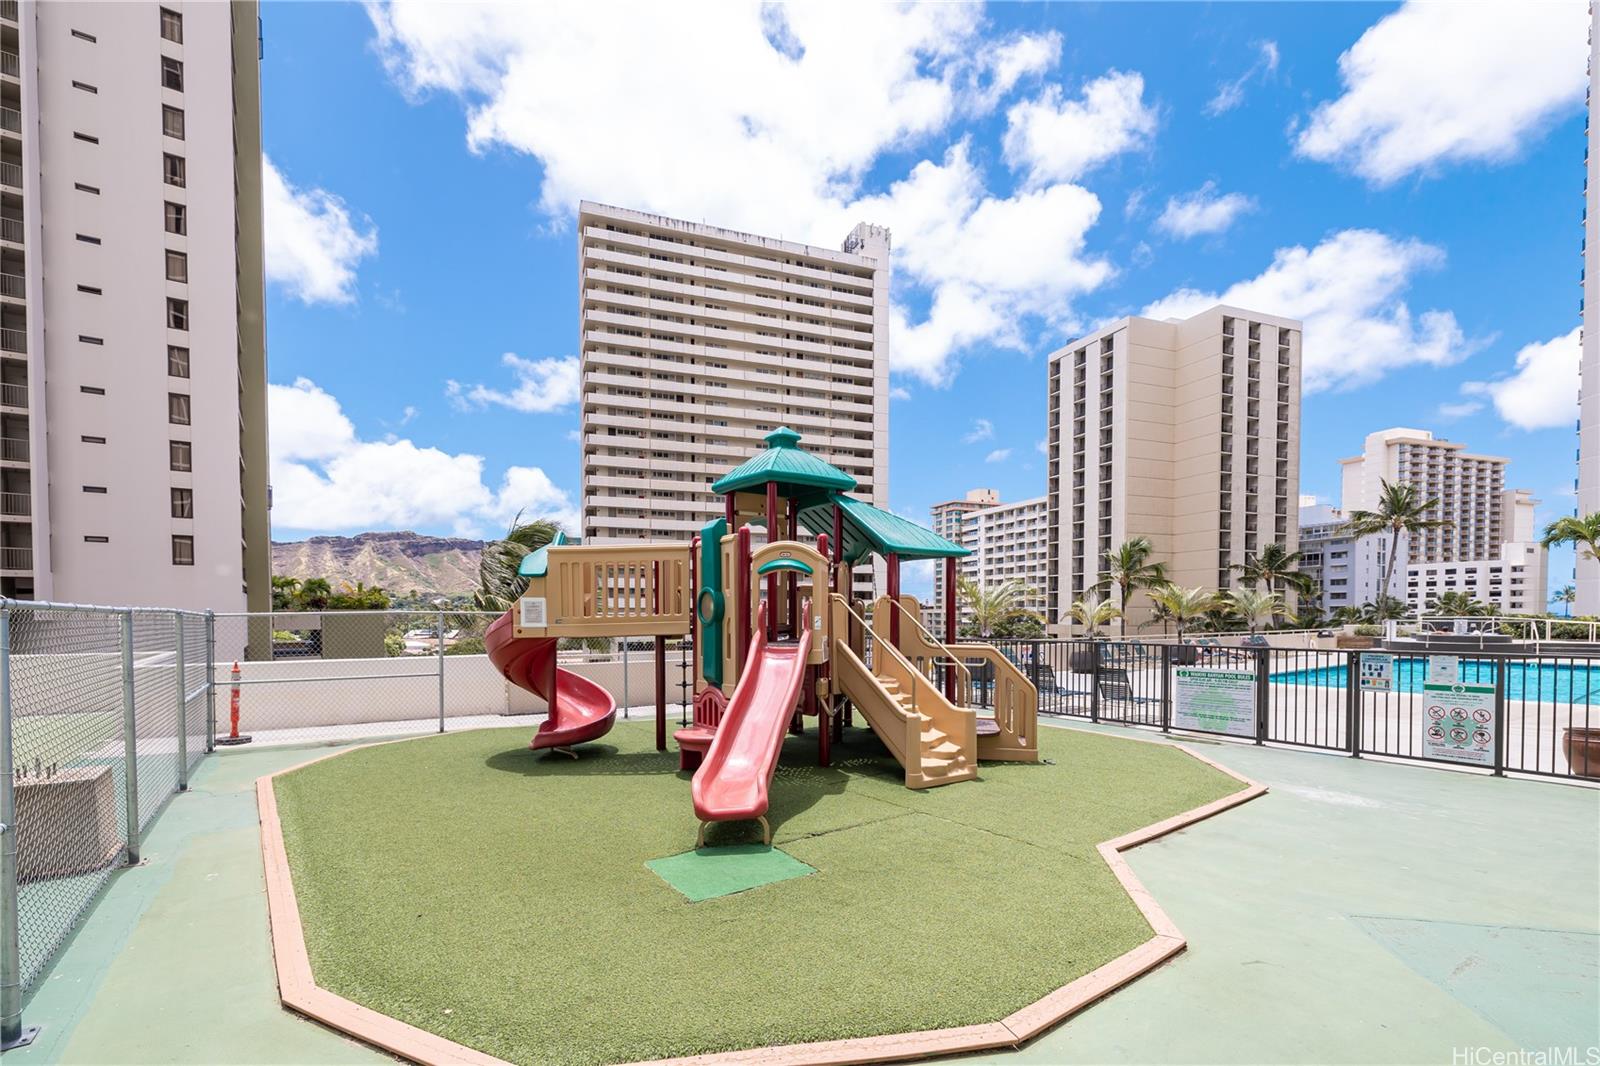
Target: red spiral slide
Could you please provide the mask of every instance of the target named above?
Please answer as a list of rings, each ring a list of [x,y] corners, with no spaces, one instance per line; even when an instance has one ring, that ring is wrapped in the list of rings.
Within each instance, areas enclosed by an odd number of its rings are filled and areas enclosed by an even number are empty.
[[[545,699],[549,708],[548,717],[530,742],[530,749],[565,748],[604,736],[613,727],[616,711],[615,701],[606,689],[592,680],[557,667],[557,638],[519,638],[515,636],[513,613],[509,611],[489,626],[484,639],[488,658],[508,681]]]

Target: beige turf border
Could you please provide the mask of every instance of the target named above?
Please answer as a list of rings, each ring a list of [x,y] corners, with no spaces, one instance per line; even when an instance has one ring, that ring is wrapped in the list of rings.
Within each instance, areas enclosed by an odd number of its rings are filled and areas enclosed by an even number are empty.
[[[755,1063],[765,1066],[826,1066],[903,1060],[1019,1046],[1185,950],[1186,941],[1174,923],[1136,876],[1121,853],[1261,796],[1267,788],[1185,746],[1150,737],[1119,738],[1171,746],[1243,784],[1244,788],[1217,800],[1097,845],[1099,852],[1154,931],[1152,938],[997,1022],[953,1028],[759,1048],[656,1061],[657,1066],[726,1066]],[[283,1006],[338,1031],[407,1060],[431,1066],[506,1064],[501,1060],[360,1005],[317,986],[311,968],[279,818],[273,781],[276,777],[368,745],[336,750],[256,780],[273,954]]]

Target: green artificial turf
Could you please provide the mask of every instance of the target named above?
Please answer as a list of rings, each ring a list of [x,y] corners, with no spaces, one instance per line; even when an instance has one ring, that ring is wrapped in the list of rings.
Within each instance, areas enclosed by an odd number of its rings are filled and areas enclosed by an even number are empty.
[[[693,903],[756,888],[769,884],[814,873],[815,869],[793,858],[777,848],[759,844],[735,844],[703,848],[647,862],[646,866]]]
[[[983,764],[980,780],[919,792],[903,788],[901,771],[870,731],[849,729],[830,770],[815,767],[815,733],[789,738],[771,793],[774,844],[818,872],[692,904],[644,865],[693,847],[697,824],[675,752],[655,753],[649,724],[622,724],[578,761],[528,751],[524,729],[449,734],[354,751],[276,779],[280,811],[313,970],[323,987],[394,1017],[516,1063],[603,1063],[962,1025],[999,1019],[1144,941],[1151,931],[1096,852],[1095,844],[1236,791],[1239,783],[1172,748],[1074,731],[1041,729],[1041,751],[1054,765]],[[712,827],[706,844],[758,842],[759,827],[746,823]]]

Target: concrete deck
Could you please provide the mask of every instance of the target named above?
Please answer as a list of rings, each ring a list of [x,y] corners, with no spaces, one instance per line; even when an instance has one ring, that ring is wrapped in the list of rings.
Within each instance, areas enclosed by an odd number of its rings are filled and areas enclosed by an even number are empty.
[[[1600,1046],[1600,790],[1184,738],[1185,743],[1271,788],[1268,796],[1129,853],[1134,870],[1190,939],[1187,953],[1018,1051],[981,1057],[994,1062],[1452,1062],[1453,1049],[1541,1049]],[[93,915],[25,1009],[25,1022],[45,1027],[33,1047],[6,1055],[7,1063],[328,1063],[392,1061],[279,1009],[270,956],[254,793],[254,778],[302,761],[318,749],[285,747],[235,751],[203,763],[190,794],[175,797],[144,843],[146,864],[118,875]]]

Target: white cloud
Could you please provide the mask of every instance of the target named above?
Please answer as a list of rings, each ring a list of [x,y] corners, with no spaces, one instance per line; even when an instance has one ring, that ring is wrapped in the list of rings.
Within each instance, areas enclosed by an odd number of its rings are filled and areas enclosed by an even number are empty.
[[[321,188],[299,189],[291,186],[269,159],[263,155],[263,229],[266,279],[284,286],[292,296],[307,304],[318,303],[348,304],[355,300],[356,269],[362,259],[376,253],[378,245],[377,229],[367,219],[358,227],[342,199]]]
[[[1049,452],[1048,439],[1042,438],[1036,442],[1035,449],[1040,455],[1048,456]]]
[[[1546,342],[1527,344],[1516,354],[1513,374],[1494,381],[1464,383],[1462,393],[1489,397],[1501,419],[1520,429],[1531,430],[1572,427],[1577,418],[1580,383],[1581,329],[1576,327],[1569,333]]]
[[[1248,83],[1259,75],[1263,80],[1272,78],[1276,73],[1280,58],[1277,43],[1271,40],[1257,42],[1257,60],[1237,78],[1219,84],[1216,94],[1203,108],[1204,114],[1214,117],[1236,108],[1243,103]]]
[[[1582,1],[1435,3],[1412,0],[1368,29],[1338,60],[1344,95],[1316,106],[1294,144],[1299,155],[1344,165],[1375,185],[1385,185],[1413,173],[1430,174],[1446,163],[1507,161],[1543,132],[1561,113],[1581,107],[1586,89],[1587,13]]]
[[[931,602],[935,572],[935,566],[940,564],[943,560],[921,559],[901,562],[900,585],[902,593],[916,597],[920,603],[926,604]]]
[[[980,418],[973,421],[973,427],[963,438],[963,442],[969,444],[992,439],[994,435],[992,422],[984,418]]]
[[[1059,60],[1057,34],[987,38],[980,8],[970,5],[629,5],[603,20],[576,3],[454,5],[402,3],[369,7],[385,63],[407,93],[442,91],[459,96],[467,110],[467,143],[478,151],[504,146],[540,160],[539,206],[557,227],[569,223],[579,198],[589,198],[832,247],[860,220],[888,225],[894,238],[894,369],[936,385],[949,382],[958,352],[979,342],[1025,350],[1040,323],[1057,330],[1073,323],[1071,300],[1111,277],[1110,264],[1085,251],[1085,236],[1101,211],[1098,198],[1077,185],[1044,183],[1048,160],[1028,188],[1009,196],[993,196],[966,143],[942,137],[956,119],[999,105],[1002,97]],[[1145,138],[1155,121],[1142,104],[1140,75],[1114,72],[1087,87],[1071,152],[1088,167]],[[942,150],[937,159],[924,159],[882,193],[866,191],[867,174],[887,155],[913,158],[930,143]],[[929,309],[919,320],[907,309],[924,299]],[[596,128],[626,133],[596,139]]]
[[[1253,198],[1237,192],[1218,195],[1215,182],[1208,181],[1197,190],[1182,196],[1169,198],[1162,213],[1156,221],[1156,227],[1172,236],[1185,239],[1199,235],[1220,233],[1228,229],[1239,216],[1255,209],[1256,203]]]
[[[1454,420],[1470,416],[1483,409],[1484,405],[1481,401],[1462,401],[1460,402],[1444,402],[1439,404],[1437,408],[1437,417],[1446,420]]]
[[[906,388],[899,386],[891,386],[889,393],[890,401],[907,401],[911,400],[911,393]]]
[[[1219,293],[1182,289],[1147,306],[1142,313],[1153,318],[1186,317],[1219,303],[1303,320],[1302,373],[1305,392],[1374,382],[1393,369],[1410,364],[1449,365],[1473,353],[1482,343],[1466,339],[1452,312],[1431,309],[1415,316],[1400,297],[1417,273],[1442,266],[1444,251],[1415,239],[1399,240],[1377,231],[1353,229],[1335,233],[1311,249],[1299,246],[1278,249],[1268,269]]]
[[[1003,462],[1009,458],[1012,450],[1008,448],[996,449],[988,453],[985,458],[985,463],[996,463]]]
[[[447,527],[464,536],[500,530],[518,510],[555,519],[571,531],[578,529],[578,515],[571,499],[538,468],[514,466],[507,469],[494,490],[484,483],[484,459],[473,454],[453,454],[404,439],[362,440],[336,398],[305,377],[289,385],[268,385],[274,525],[285,529],[323,531]]]
[[[447,380],[446,394],[461,407],[503,406],[524,413],[548,413],[574,403],[579,399],[579,360],[573,356],[529,360],[508,352],[502,355],[500,363],[512,371],[516,380],[515,387],[508,391],[477,384],[466,386],[454,380]]]
[[[1038,98],[1013,105],[1007,113],[1007,128],[1003,140],[1004,158],[1013,169],[1023,172],[1030,186],[1075,179],[1119,153],[1142,146],[1156,132],[1157,112],[1143,102],[1144,81],[1140,73],[1112,71],[1085,84],[1079,98],[1065,99],[1060,84],[1051,84]]]

